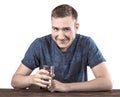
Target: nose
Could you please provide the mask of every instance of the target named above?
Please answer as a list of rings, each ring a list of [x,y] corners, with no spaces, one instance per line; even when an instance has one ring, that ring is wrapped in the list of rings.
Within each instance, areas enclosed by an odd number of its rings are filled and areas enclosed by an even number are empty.
[[[58,39],[62,40],[65,39],[65,36],[63,31],[59,31],[58,38]]]

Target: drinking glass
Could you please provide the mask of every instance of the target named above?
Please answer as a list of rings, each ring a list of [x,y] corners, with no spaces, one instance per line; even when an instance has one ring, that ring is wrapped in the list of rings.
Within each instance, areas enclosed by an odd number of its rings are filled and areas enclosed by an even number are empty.
[[[54,66],[44,65],[43,64],[43,69],[47,70],[48,71],[50,76],[53,77],[54,75]]]
[[[49,77],[50,75],[53,79],[54,75],[54,66],[44,65],[43,64],[43,69],[47,70],[49,73]],[[49,80],[49,86],[48,84],[47,88],[50,88],[52,83],[52,80]]]

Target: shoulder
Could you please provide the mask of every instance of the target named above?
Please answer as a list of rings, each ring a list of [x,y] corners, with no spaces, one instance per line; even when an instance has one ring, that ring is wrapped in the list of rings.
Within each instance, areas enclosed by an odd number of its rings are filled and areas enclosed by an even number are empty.
[[[88,40],[93,39],[89,36],[78,34],[76,36],[79,40],[84,41],[90,41]]]
[[[52,39],[51,40],[51,35],[50,34],[48,35],[37,38],[33,41],[33,43],[38,45],[39,43],[39,45],[42,44],[50,42]]]
[[[30,48],[36,49],[40,49],[40,48],[45,46],[46,45],[50,43],[51,39],[51,35],[48,35],[44,36],[37,38],[34,40],[33,41],[30,45],[29,49]]]
[[[94,40],[89,36],[88,36],[77,34],[78,43],[81,45],[86,46],[87,45],[91,45],[89,44],[94,43]]]
[[[46,41],[44,40],[48,41],[51,40],[51,34],[45,36],[43,36],[35,39],[34,42]]]

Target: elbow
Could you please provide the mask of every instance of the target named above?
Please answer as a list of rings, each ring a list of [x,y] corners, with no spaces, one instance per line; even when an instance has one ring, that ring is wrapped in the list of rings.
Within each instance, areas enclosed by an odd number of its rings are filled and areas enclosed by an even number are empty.
[[[99,90],[102,91],[111,91],[113,87],[113,83],[112,83],[111,79],[106,78],[102,78],[102,79],[99,84]]]
[[[16,88],[14,80],[12,78],[11,82],[11,86],[14,88]]]
[[[110,90],[114,89],[113,88],[113,84],[114,83],[110,82],[107,89]]]
[[[111,80],[107,80],[104,86],[105,90],[111,91],[113,88],[113,84]]]
[[[15,75],[14,75],[11,80],[11,86],[14,88],[16,88],[15,83]]]
[[[13,77],[11,81],[11,85],[14,89],[18,89],[18,87],[19,89],[18,84],[14,77]]]
[[[27,88],[23,88],[17,85],[17,84],[13,79],[11,82],[11,86],[15,89],[19,89],[17,90],[21,89],[25,89]]]

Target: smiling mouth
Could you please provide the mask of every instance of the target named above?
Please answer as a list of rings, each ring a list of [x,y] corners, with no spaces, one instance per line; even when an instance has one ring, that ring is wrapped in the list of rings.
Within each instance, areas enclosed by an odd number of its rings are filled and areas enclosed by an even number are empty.
[[[64,38],[66,39],[60,39],[57,37],[55,37],[55,39],[58,43],[63,44],[64,44],[68,43],[70,39],[67,37]]]
[[[58,38],[57,43],[60,44],[64,45],[66,44],[70,41],[66,39],[67,40],[59,40]]]

